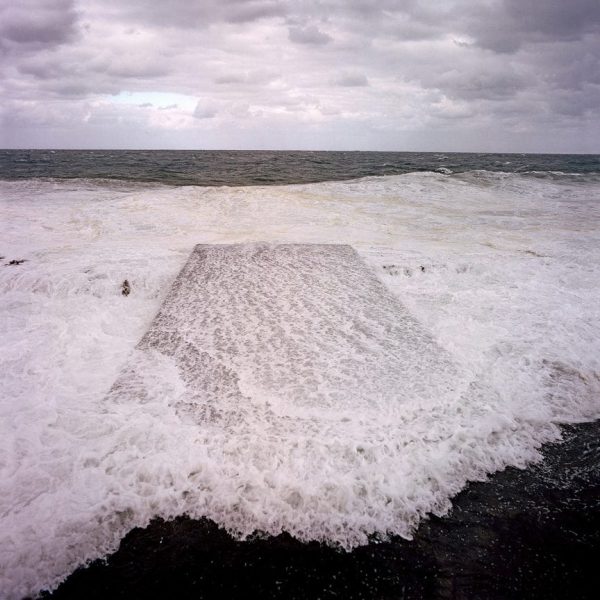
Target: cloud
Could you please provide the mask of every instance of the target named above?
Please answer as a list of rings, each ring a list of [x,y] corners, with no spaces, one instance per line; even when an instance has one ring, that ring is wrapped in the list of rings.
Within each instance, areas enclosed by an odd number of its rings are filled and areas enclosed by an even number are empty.
[[[600,4],[595,0],[543,0],[500,0],[476,9],[473,19],[467,20],[465,29],[474,36],[479,46],[501,53],[514,53],[525,44],[536,43],[580,40],[587,33],[600,33]]]
[[[221,75],[216,77],[214,81],[220,85],[238,84],[247,83],[247,76],[244,74],[228,74],[226,75]]]
[[[202,120],[205,119],[210,119],[214,118],[217,114],[216,108],[212,104],[201,101],[198,101],[193,113],[193,118]]]
[[[597,32],[600,28],[600,4],[595,0],[548,0],[541,2],[537,0],[506,0],[505,7],[508,15],[521,31],[526,32],[534,39],[549,40],[575,40],[580,39],[582,35],[588,32]]]
[[[338,86],[347,87],[365,87],[369,85],[367,78],[364,74],[351,73],[347,73],[342,75],[334,81]]]
[[[501,100],[513,96],[526,87],[527,83],[526,79],[507,69],[500,69],[496,71],[479,70],[474,72],[466,72],[453,69],[438,76],[433,83],[438,88],[443,90],[453,97],[467,100],[476,99]]]
[[[226,13],[225,19],[229,22],[234,23],[246,23],[255,21],[259,19],[282,16],[286,14],[287,10],[283,3],[275,1],[265,1],[259,0],[255,1],[251,1],[234,3]]]
[[[409,141],[422,150],[421,139],[435,149],[438,131],[454,132],[457,149],[477,149],[479,144],[505,144],[502,149],[543,148],[552,132],[565,149],[599,147],[600,27],[600,4],[595,0],[441,0],[436,3],[423,0],[207,0],[127,0],[0,0],[1,127],[7,143],[76,145],[115,144],[193,147],[201,130],[203,143],[221,147],[268,146],[305,144],[313,148],[352,147],[359,142],[377,148],[403,149]]]
[[[5,47],[10,47],[14,45],[30,45],[42,47],[49,47],[70,41],[74,38],[76,31],[77,16],[73,0],[22,0],[18,2],[4,0],[0,5],[0,43]]]
[[[104,0],[104,4],[111,5],[120,18],[130,23],[163,27],[194,28],[204,29],[216,23],[251,23],[262,19],[283,16],[287,11],[287,3],[276,0],[163,0],[159,2],[152,0],[129,0],[125,3],[120,0]]]
[[[321,31],[315,25],[308,25],[304,26],[291,26],[289,29],[289,39],[296,44],[317,45],[323,45],[328,43],[333,40],[329,35]]]
[[[241,73],[236,73],[234,72],[220,75],[214,78],[214,82],[219,85],[264,85],[277,79],[280,75],[275,71],[262,69]]]

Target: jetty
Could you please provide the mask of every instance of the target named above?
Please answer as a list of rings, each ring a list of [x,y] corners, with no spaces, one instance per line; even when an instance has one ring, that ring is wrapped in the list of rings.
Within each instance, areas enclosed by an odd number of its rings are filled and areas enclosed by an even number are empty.
[[[339,414],[377,408],[385,411],[403,402],[438,402],[441,393],[447,392],[458,375],[454,362],[349,245],[321,244],[255,244],[197,245],[174,282],[159,311],[137,348],[143,352],[156,352],[173,359],[188,390],[178,406],[199,421],[226,418],[228,413],[267,403],[277,415],[292,417],[302,411],[319,411],[325,419],[329,410]],[[122,376],[115,385],[118,390],[128,385]]]

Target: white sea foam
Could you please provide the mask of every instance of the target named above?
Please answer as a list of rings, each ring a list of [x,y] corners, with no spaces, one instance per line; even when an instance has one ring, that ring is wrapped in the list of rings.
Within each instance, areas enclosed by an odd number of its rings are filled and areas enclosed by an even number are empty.
[[[323,539],[349,547],[364,542],[369,532],[408,534],[425,511],[443,512],[464,483],[509,464],[524,465],[538,457],[539,444],[558,435],[557,423],[593,419],[600,414],[600,185],[481,172],[456,175],[426,173],[312,185],[258,188],[180,188],[38,181],[0,182],[3,220],[0,253],[3,265],[14,259],[27,259],[20,265],[0,266],[2,387],[0,403],[0,587],[3,597],[16,598],[55,585],[79,564],[112,551],[130,527],[146,524],[154,515],[206,515],[243,536],[257,527],[271,533],[286,529],[303,539]],[[242,392],[288,416],[309,414],[306,436],[294,440],[267,429],[260,419],[240,420],[237,438],[220,423],[202,426],[181,408],[189,391],[177,365],[166,356],[133,349],[149,325],[174,279],[196,243],[262,242],[350,243],[448,357],[463,379],[477,383],[467,402],[432,397],[426,414],[409,402],[403,411],[379,414],[364,405],[346,421],[335,424],[335,411],[281,402],[251,373],[239,372]],[[125,364],[134,364],[146,395],[143,403],[125,402],[109,391]],[[126,298],[120,292],[124,278],[131,283],[132,293]]]

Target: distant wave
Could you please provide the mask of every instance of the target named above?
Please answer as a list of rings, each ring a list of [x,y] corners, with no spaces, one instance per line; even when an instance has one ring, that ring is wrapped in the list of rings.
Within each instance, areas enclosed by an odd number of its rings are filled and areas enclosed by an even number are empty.
[[[522,173],[534,176],[559,176],[582,175],[593,178],[600,176],[600,157],[576,155],[526,155],[438,153],[352,152],[322,152],[138,151],[56,151],[52,153],[45,151],[2,150],[0,154],[0,178],[11,180],[28,178],[115,180],[155,183],[177,186],[236,186],[296,184],[357,179],[370,176],[397,175],[414,172],[436,171],[445,174],[481,171]]]

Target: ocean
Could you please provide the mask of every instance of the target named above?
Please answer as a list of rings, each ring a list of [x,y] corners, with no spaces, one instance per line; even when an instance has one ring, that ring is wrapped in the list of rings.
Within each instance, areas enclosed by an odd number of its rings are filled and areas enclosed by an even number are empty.
[[[437,520],[452,519],[473,482],[514,472],[514,478],[540,477],[556,489],[555,474],[542,468],[543,445],[560,441],[563,432],[600,418],[600,156],[452,153],[1,150],[0,159],[1,434],[0,439],[0,596],[12,599],[56,588],[77,567],[112,554],[131,529],[146,526],[154,519],[207,518],[239,540],[257,531],[274,536],[287,531],[302,543],[318,542],[349,555],[393,539],[414,540]],[[364,390],[345,389],[341,405],[354,426],[330,438],[336,406],[311,407],[311,425],[300,453],[283,437],[261,441],[255,422],[245,424],[254,437],[240,455],[223,451],[224,428],[207,428],[172,409],[186,384],[168,369],[147,380],[156,401],[148,405],[119,402],[109,392],[164,300],[174,280],[197,244],[276,248],[279,244],[344,244],[353,247],[361,261],[468,381],[487,391],[470,396],[441,394],[426,398],[428,412],[405,397],[416,380],[442,377],[407,359],[405,374],[386,378],[386,402],[392,403],[396,385],[403,409],[389,406],[378,420]],[[598,488],[595,435],[588,432],[581,455],[565,450],[577,480]],[[277,397],[277,389],[246,391],[257,402],[275,402],[283,412],[299,411],[309,390],[301,387]],[[591,494],[582,508],[598,520],[598,500]],[[340,322],[353,320],[350,303],[337,307]],[[539,490],[535,507],[552,512],[552,505]],[[290,327],[302,330],[302,319],[290,309]],[[496,500],[478,504],[477,513],[499,505]],[[239,514],[252,515],[244,526]],[[334,388],[323,391],[335,399]]]

